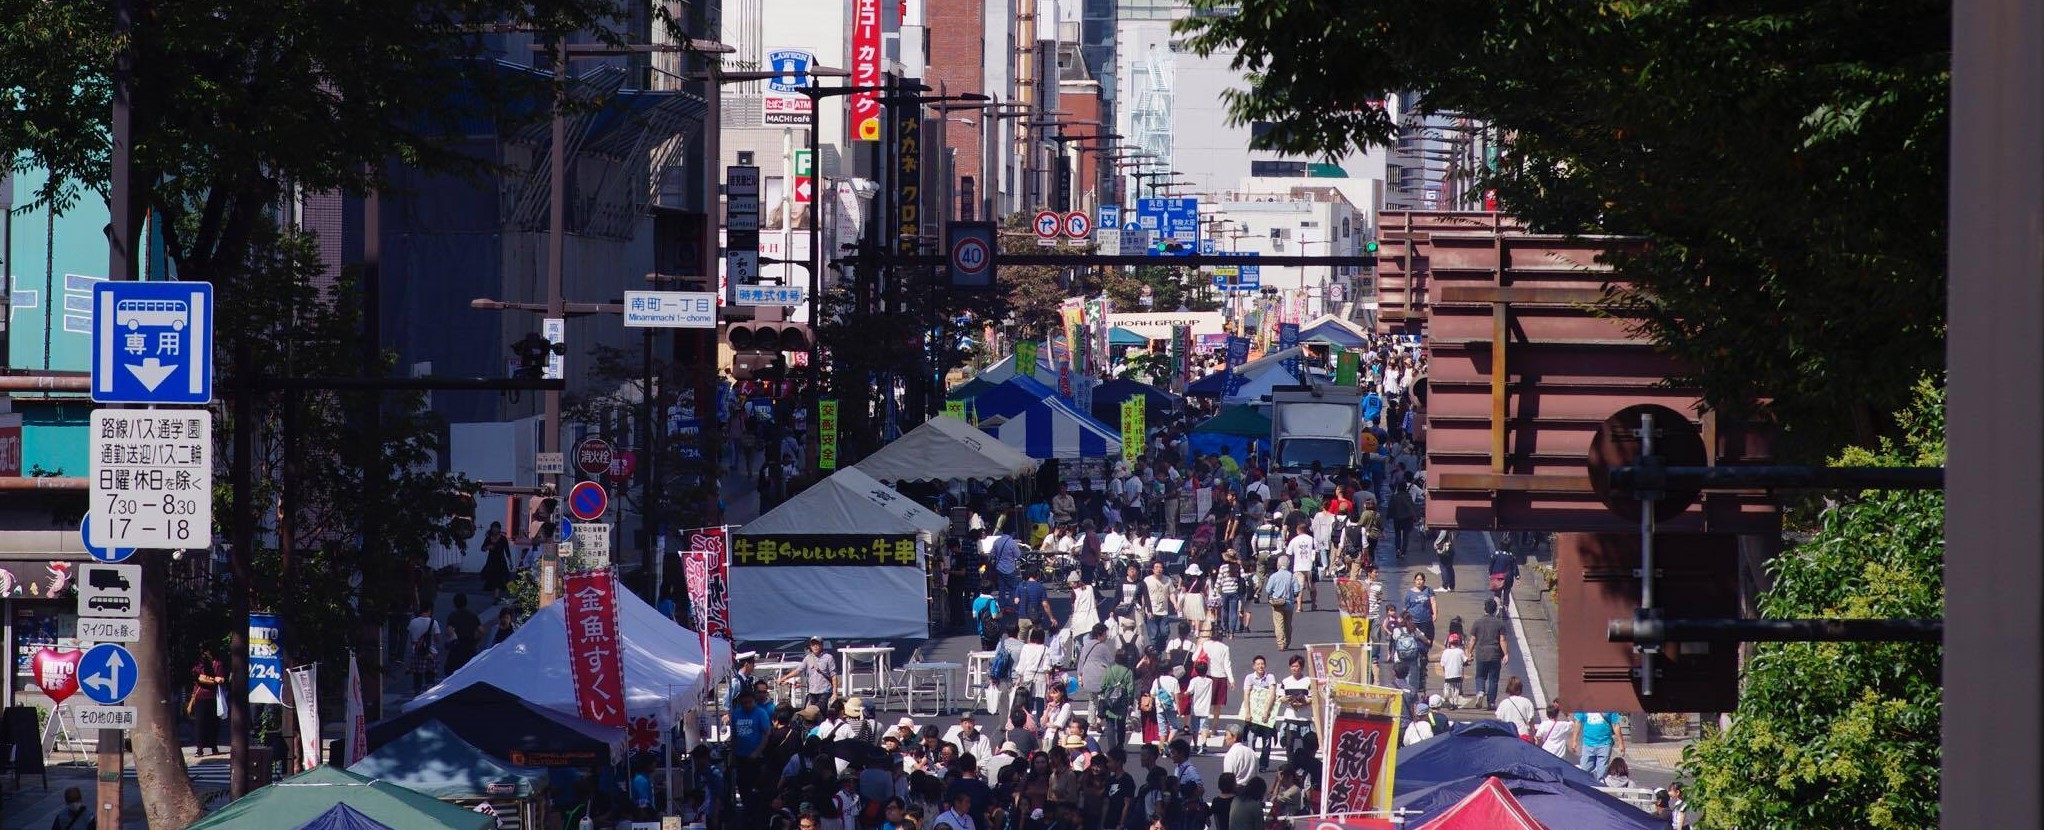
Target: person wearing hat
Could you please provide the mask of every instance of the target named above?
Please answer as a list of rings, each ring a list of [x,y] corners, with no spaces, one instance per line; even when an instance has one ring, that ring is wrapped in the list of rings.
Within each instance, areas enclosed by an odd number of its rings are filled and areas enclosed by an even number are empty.
[[[990,739],[987,734],[980,731],[972,714],[964,713],[960,718],[958,725],[950,728],[942,742],[953,744],[962,756],[972,756],[978,761],[992,757],[993,753]]]
[[[1410,746],[1433,737],[1436,733],[1429,717],[1430,708],[1427,702],[1419,701],[1413,705],[1413,718],[1405,730],[1402,741],[1403,746]]]
[[[757,653],[753,651],[745,651],[735,655],[735,667],[728,688],[726,700],[728,710],[732,711],[743,689],[752,691],[753,685],[752,675],[755,668]],[[757,703],[767,703],[767,701],[757,698]]]
[[[993,757],[980,765],[986,781],[990,787],[997,787],[1002,770],[1022,758],[1023,754],[1016,742],[1006,740]]]
[[[779,682],[800,685],[805,695],[805,702],[816,711],[824,709],[833,695],[838,670],[837,659],[826,651],[823,639],[817,636],[808,639],[806,654],[798,667],[791,670],[779,678]]]
[[[1072,599],[1071,611],[1068,619],[1067,628],[1076,635],[1089,630],[1102,621],[1098,609],[1098,598],[1092,581],[1086,579],[1083,570],[1074,570],[1067,575],[1067,585],[1071,593]]]
[[[1438,694],[1433,694],[1428,697],[1427,702],[1429,710],[1428,717],[1434,734],[1443,734],[1451,731],[1451,722],[1445,713],[1448,703],[1446,698]]]

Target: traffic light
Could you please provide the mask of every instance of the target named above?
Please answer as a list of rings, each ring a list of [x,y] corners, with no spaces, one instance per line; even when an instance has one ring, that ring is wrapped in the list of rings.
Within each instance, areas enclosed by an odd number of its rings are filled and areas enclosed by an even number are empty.
[[[520,363],[514,374],[515,378],[540,379],[544,377],[551,355],[559,355],[567,353],[563,343],[551,343],[538,333],[531,332],[519,340],[511,344],[510,348]]]
[[[734,353],[732,368],[734,377],[739,380],[751,380],[760,377],[774,377],[786,367],[784,353],[810,351],[812,334],[807,325],[794,323],[764,322],[760,323],[736,323],[728,326],[726,335],[727,343]]]
[[[1366,253],[1371,255],[1377,253],[1379,246],[1378,240],[1369,239],[1365,245],[1365,253]]]
[[[448,521],[448,534],[460,544],[474,537],[476,530],[476,500],[472,494],[465,492],[457,492],[454,497],[455,502]]]

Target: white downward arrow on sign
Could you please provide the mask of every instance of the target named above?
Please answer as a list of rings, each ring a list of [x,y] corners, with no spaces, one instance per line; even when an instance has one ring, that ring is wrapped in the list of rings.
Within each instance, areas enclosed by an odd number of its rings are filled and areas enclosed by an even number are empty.
[[[164,365],[157,357],[151,357],[144,360],[139,364],[129,364],[125,367],[150,391],[154,391],[168,376],[179,368],[176,364]]]

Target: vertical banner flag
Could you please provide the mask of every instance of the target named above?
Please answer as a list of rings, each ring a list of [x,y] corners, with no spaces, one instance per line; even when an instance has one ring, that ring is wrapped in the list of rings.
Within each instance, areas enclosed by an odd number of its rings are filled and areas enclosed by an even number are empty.
[[[706,630],[708,635],[732,640],[728,598],[729,532],[725,526],[692,530],[689,539],[690,551],[704,555],[706,578]]]
[[[348,683],[345,693],[344,727],[344,765],[352,765],[367,755],[367,719],[363,702],[361,682],[356,656],[353,649],[350,653]]]
[[[1035,377],[1039,346],[1036,341],[1022,341],[1016,344],[1014,354],[1014,374],[1026,377]]]
[[[1245,379],[1234,370],[1247,361],[1251,344],[1248,338],[1240,336],[1232,336],[1227,339],[1226,356],[1226,364],[1223,393],[1225,397],[1236,396]]]
[[[250,614],[248,622],[248,653],[247,664],[248,686],[248,703],[256,704],[282,705],[284,672],[279,651],[279,620],[274,614]]]
[[[1123,442],[1122,446],[1124,461],[1134,462],[1141,452],[1145,442],[1145,399],[1143,395],[1138,395],[1125,400],[1121,407],[1122,422],[1121,427]]]
[[[1393,806],[1399,714],[1404,693],[1396,689],[1342,682],[1331,683],[1327,705],[1331,713],[1322,751],[1326,762],[1321,813],[1387,812]]]
[[[967,402],[964,400],[949,400],[944,403],[944,415],[964,421],[968,421],[967,410]]]
[[[684,551],[682,555],[685,571],[686,586],[696,630],[702,651],[710,654],[708,607],[708,573],[705,553],[697,551]]]
[[[896,145],[895,198],[893,203],[896,213],[897,254],[916,255],[922,236],[920,220],[922,163],[921,107],[908,106],[896,108],[894,139]],[[905,79],[904,84],[916,88],[918,79]]]
[[[1354,645],[1369,643],[1374,622],[1369,612],[1368,593],[1368,582],[1344,578],[1334,579],[1337,592],[1343,638],[1345,643]]]
[[[833,400],[821,400],[818,404],[819,456],[819,468],[823,470],[833,470],[837,468],[838,408],[838,402]]]
[[[850,85],[860,87],[873,87],[882,85],[883,52],[883,24],[881,18],[882,0],[853,0],[853,28],[849,54],[852,62]],[[882,110],[879,92],[863,92],[850,95],[849,114],[849,141],[875,141],[880,139]]]
[[[1173,372],[1171,384],[1172,391],[1179,392],[1183,391],[1188,378],[1190,343],[1192,328],[1187,325],[1173,325],[1171,329],[1171,354],[1173,361]]]
[[[617,647],[619,629],[616,584],[610,568],[570,574],[565,581],[565,624],[579,716],[596,723],[624,728],[628,726],[623,679],[623,661]]]
[[[1360,356],[1357,352],[1343,351],[1338,355],[1335,384],[1339,386],[1357,386],[1359,378]]]
[[[1296,323],[1284,323],[1279,325],[1277,350],[1284,351],[1297,347],[1300,340],[1300,325]],[[1290,357],[1282,361],[1283,368],[1289,372],[1299,383],[1303,381],[1302,361],[1300,357]]]
[[[317,663],[302,667],[294,668],[288,672],[292,685],[293,708],[296,715],[300,757],[299,771],[305,771],[323,764],[321,749],[321,723],[318,705]]]

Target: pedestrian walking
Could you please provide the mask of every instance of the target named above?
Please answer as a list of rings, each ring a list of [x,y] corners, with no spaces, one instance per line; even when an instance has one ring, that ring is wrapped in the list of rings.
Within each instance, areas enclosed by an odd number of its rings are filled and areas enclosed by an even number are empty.
[[[1512,589],[1520,573],[1520,568],[1516,555],[1505,549],[1498,549],[1491,556],[1489,566],[1489,590],[1502,609],[1502,613],[1506,618]]]
[[[1272,610],[1276,645],[1279,650],[1285,651],[1290,648],[1294,613],[1299,596],[1294,574],[1290,568],[1290,557],[1284,554],[1276,558],[1276,570],[1268,578],[1265,584],[1265,595]]]
[[[194,685],[189,696],[186,711],[195,723],[194,745],[196,756],[218,755],[218,736],[221,717],[222,687],[227,681],[227,673],[223,664],[215,655],[211,646],[202,645],[198,660],[191,670]]]
[[[510,581],[512,573],[510,544],[500,522],[494,521],[489,524],[485,538],[480,546],[485,556],[485,562],[481,574],[484,590],[490,593],[494,604],[504,599],[504,591]]]
[[[1456,531],[1448,529],[1439,531],[1432,542],[1440,577],[1440,590],[1451,592],[1456,590],[1456,574],[1453,564]]]
[[[1493,598],[1484,603],[1484,615],[1474,623],[1469,634],[1472,644],[1476,697],[1475,708],[1492,709],[1497,699],[1497,687],[1507,648],[1505,623],[1497,614],[1497,604]]]

